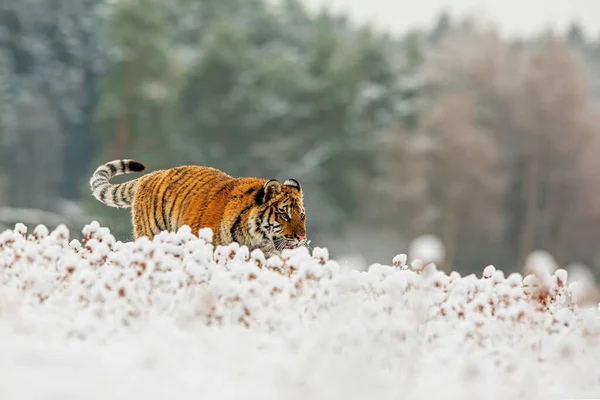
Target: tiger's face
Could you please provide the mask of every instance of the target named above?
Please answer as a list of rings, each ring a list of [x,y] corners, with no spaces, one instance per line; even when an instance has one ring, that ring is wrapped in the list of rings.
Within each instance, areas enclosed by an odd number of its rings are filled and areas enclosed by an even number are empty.
[[[275,180],[271,180],[266,183],[263,188],[264,211],[261,213],[262,217],[260,223],[261,230],[268,237],[276,251],[280,252],[285,249],[291,249],[307,245],[307,241],[305,221],[306,219],[305,210],[303,204],[303,194],[300,184],[294,179],[288,179],[282,184]]]

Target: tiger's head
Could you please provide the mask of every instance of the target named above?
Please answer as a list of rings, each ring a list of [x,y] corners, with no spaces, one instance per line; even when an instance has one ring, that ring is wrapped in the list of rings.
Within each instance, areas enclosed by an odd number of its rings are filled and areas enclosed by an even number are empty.
[[[298,181],[294,179],[288,179],[282,184],[275,179],[271,179],[264,184],[258,194],[257,202],[260,204],[261,211],[256,221],[257,227],[272,243],[269,243],[274,249],[278,253],[285,249],[292,249],[301,246],[306,246],[307,242],[305,222],[306,217],[303,205],[303,194],[302,189]]]

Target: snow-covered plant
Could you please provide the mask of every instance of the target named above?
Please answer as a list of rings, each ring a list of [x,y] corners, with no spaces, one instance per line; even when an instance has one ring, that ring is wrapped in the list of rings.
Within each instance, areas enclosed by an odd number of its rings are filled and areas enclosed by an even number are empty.
[[[53,387],[70,394],[93,387],[106,397],[122,386],[151,398],[160,397],[161,387],[169,387],[182,397],[192,399],[197,378],[211,398],[227,398],[220,381],[233,390],[244,390],[244,398],[263,398],[282,390],[293,398],[432,398],[443,394],[445,398],[476,398],[541,397],[545,395],[589,396],[600,391],[600,376],[594,367],[600,353],[600,325],[598,308],[580,306],[563,269],[538,271],[525,277],[487,266],[480,276],[441,272],[434,264],[397,255],[390,265],[374,264],[366,271],[342,269],[325,248],[287,250],[279,257],[265,258],[261,252],[236,244],[213,247],[211,230],[204,229],[195,237],[189,228],[127,243],[116,241],[108,229],[95,222],[84,227],[81,239],[72,239],[63,225],[50,232],[45,226],[37,226],[30,235],[22,223],[0,234],[0,344],[0,351],[24,338],[64,374],[66,365],[77,365],[78,379],[41,380],[37,389],[19,386],[21,398]],[[45,377],[46,372],[26,357],[28,346],[5,351],[0,364],[0,377],[12,370],[24,372],[33,379]],[[108,353],[103,362],[81,364],[68,347],[74,340],[85,344],[81,351],[91,360],[98,360],[97,347]],[[152,376],[152,380],[116,378],[112,371],[123,357],[128,360],[127,376]],[[0,380],[0,393],[16,393],[17,380]],[[186,370],[198,372],[187,380]],[[214,382],[205,376],[218,376]]]

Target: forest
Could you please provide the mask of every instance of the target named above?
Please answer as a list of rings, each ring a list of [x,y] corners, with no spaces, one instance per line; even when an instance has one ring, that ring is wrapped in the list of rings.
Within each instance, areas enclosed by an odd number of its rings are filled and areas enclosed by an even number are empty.
[[[233,175],[299,180],[304,188],[308,235],[314,245],[330,248],[331,258],[348,257],[374,263],[406,251],[412,239],[427,234],[438,236],[446,246],[442,268],[468,273],[492,264],[506,271],[519,270],[534,250],[548,251],[560,265],[582,263],[600,272],[600,157],[600,75],[600,38],[588,37],[575,20],[565,32],[545,31],[533,38],[508,39],[475,18],[454,19],[442,11],[427,29],[413,30],[400,37],[350,22],[344,15],[308,11],[300,0],[98,0],[4,0],[0,5],[0,228],[13,228],[17,222],[55,226],[64,221],[74,232],[95,218],[122,240],[131,240],[129,210],[106,208],[91,196],[88,179],[99,164],[118,158],[135,158],[153,170],[188,164],[209,165]]]

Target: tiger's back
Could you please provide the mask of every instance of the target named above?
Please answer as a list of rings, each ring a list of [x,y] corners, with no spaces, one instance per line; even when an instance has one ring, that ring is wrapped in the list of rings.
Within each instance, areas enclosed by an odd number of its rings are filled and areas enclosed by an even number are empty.
[[[132,217],[135,237],[146,236],[150,238],[164,230],[171,231],[177,231],[181,226],[188,225],[195,233],[202,227],[209,227],[214,231],[216,242],[222,242],[220,232],[221,225],[232,224],[231,217],[248,206],[251,200],[247,195],[261,187],[267,180],[254,178],[236,179],[214,168],[199,166],[183,166],[164,171],[158,171],[141,178],[133,202],[133,208]]]
[[[196,235],[200,228],[212,228],[215,245],[224,245],[236,240],[240,244],[261,248],[266,254],[276,253],[284,248],[305,244],[306,238],[301,188],[297,180],[289,179],[281,185],[278,181],[249,177],[235,178],[217,169],[203,166],[184,166],[153,172],[135,180],[118,185],[111,185],[108,181],[112,176],[129,172],[122,161],[114,161],[122,167],[115,172],[110,163],[98,168],[90,183],[95,196],[107,205],[117,207],[132,206],[132,221],[134,237],[146,236],[151,239],[162,231],[176,231],[186,224]],[[136,166],[136,172],[141,164],[130,160]]]

